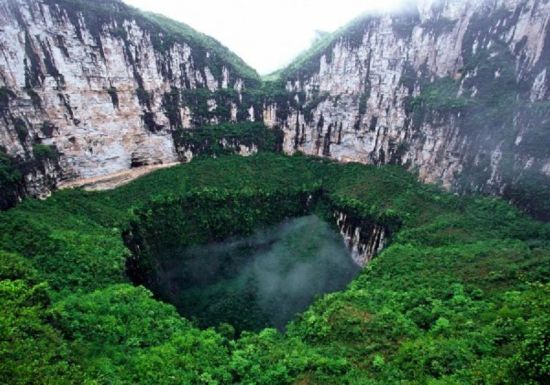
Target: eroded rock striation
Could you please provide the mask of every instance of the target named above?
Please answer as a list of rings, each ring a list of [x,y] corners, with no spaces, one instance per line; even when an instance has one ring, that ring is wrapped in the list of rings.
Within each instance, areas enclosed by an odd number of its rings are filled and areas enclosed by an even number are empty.
[[[334,216],[338,228],[350,253],[353,260],[357,265],[362,267],[367,265],[386,245],[386,228],[382,225],[375,222],[368,222],[359,220],[358,218],[341,211],[335,211]]]
[[[234,102],[223,110],[217,109],[218,102],[209,96],[216,91],[238,96],[242,89],[258,82],[257,74],[219,43],[185,26],[155,15],[143,14],[115,0],[80,2],[65,0],[5,0],[0,3],[0,101],[0,144],[9,155],[30,166],[24,171],[26,192],[33,195],[47,193],[57,181],[91,177],[118,172],[135,166],[168,163],[179,159],[173,138],[173,131],[199,124],[212,124],[236,119],[239,106]],[[51,149],[47,162],[42,162],[36,153],[47,148]],[[203,112],[194,108],[203,102],[209,108]]]
[[[521,204],[529,210],[541,212],[550,207],[543,207],[550,193],[550,2],[534,0],[447,1],[421,1],[401,13],[361,17],[330,39],[318,43],[316,47],[280,73],[284,86],[291,95],[291,102],[267,105],[264,116],[266,124],[284,128],[284,150],[288,153],[299,151],[312,155],[330,157],[338,160],[377,164],[401,164],[418,173],[423,181],[440,183],[448,189],[474,191],[503,195]]]
[[[335,34],[316,42],[315,46],[278,74],[277,80],[261,82],[257,74],[218,42],[181,24],[155,15],[141,13],[116,0],[81,2],[74,0],[5,0],[0,3],[0,148],[16,161],[25,180],[17,187],[18,194],[45,195],[56,183],[114,173],[138,166],[190,160],[194,155],[190,148],[203,148],[213,140],[188,134],[188,130],[222,123],[252,121],[283,130],[282,149],[287,153],[299,152],[346,161],[376,164],[400,164],[417,173],[423,181],[440,183],[447,189],[502,195],[545,219],[550,219],[550,4],[548,0],[422,0],[397,13],[362,16]],[[216,148],[255,151],[256,143],[243,143],[236,137],[217,139]]]

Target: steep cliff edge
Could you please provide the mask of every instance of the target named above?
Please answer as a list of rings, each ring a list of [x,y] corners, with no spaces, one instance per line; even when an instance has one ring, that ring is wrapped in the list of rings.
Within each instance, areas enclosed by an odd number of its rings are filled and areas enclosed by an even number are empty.
[[[550,4],[549,0],[421,0],[400,13],[363,16],[320,42],[279,73],[277,81],[261,81],[255,71],[215,40],[164,17],[139,12],[117,0],[3,0],[0,9],[0,208],[11,206],[24,195],[42,196],[62,182],[111,174],[139,166],[187,161],[197,153],[239,152],[247,155],[262,147],[283,150],[371,164],[400,164],[419,175],[422,181],[440,183],[447,189],[461,192],[476,191],[503,196],[541,218],[550,219]],[[263,122],[270,127],[283,129],[284,138],[255,124],[234,128],[219,123],[246,121]]]
[[[378,164],[401,164],[417,172],[422,181],[437,182],[454,191],[474,191],[502,195],[545,219],[550,217],[550,18],[550,2],[534,0],[446,1],[421,1],[401,13],[361,17],[317,45],[279,73],[279,80],[291,96],[291,103],[268,104],[263,115],[267,125],[283,127],[285,133],[284,150],[288,153],[299,151],[313,155],[330,157],[339,160]]]
[[[91,2],[75,0],[8,0],[0,2],[0,128],[1,166],[12,171],[5,179],[16,187],[4,196],[11,202],[24,194],[39,195],[47,193],[59,181],[109,174],[136,166],[172,162],[181,157],[172,135],[179,129],[249,117],[248,107],[240,107],[240,94],[245,88],[257,86],[260,82],[258,75],[239,58],[213,39],[199,33],[184,25],[156,15],[142,13],[116,0],[98,0]]]

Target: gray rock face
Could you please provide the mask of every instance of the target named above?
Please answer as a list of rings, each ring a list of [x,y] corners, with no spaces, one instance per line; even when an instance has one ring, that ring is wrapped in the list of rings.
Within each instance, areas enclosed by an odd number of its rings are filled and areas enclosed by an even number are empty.
[[[230,89],[239,94],[245,83],[232,66],[214,53],[191,39],[172,39],[158,26],[116,0],[91,2],[87,11],[66,0],[11,0],[0,2],[0,91],[8,95],[0,118],[0,143],[10,155],[23,161],[33,159],[32,146],[38,143],[55,146],[60,155],[58,164],[26,176],[28,193],[37,196],[48,191],[52,184],[41,183],[40,179],[68,180],[109,174],[140,165],[169,163],[178,159],[171,132],[175,129],[191,127],[195,119],[193,111],[184,103],[180,92],[204,91],[208,93]],[[201,121],[214,123],[221,119],[211,110],[211,116]],[[18,125],[26,127],[25,137],[18,133]]]
[[[505,194],[528,173],[548,183],[550,161],[550,2],[534,0],[444,1],[422,1],[402,14],[366,17],[352,25],[323,49],[312,53],[308,58],[282,72],[286,88],[300,103],[280,116],[277,111],[283,106],[274,104],[267,105],[264,114],[266,125],[280,125],[285,131],[284,149],[288,153],[299,151],[313,155],[330,157],[338,160],[376,164],[397,163],[416,171],[423,181],[440,183],[447,188]]]
[[[202,125],[241,121],[260,121],[284,131],[283,149],[287,153],[296,152],[370,164],[400,164],[416,172],[423,181],[439,183],[450,190],[496,193],[523,204],[531,213],[549,205],[550,186],[550,1],[546,0],[423,0],[401,14],[368,16],[358,20],[320,48],[282,72],[283,88],[274,94],[256,89],[260,83],[255,72],[204,36],[192,31],[173,34],[174,22],[143,15],[116,0],[100,0],[80,4],[70,0],[5,0],[0,3],[0,145],[13,157],[34,166],[25,168],[26,194],[44,195],[58,182],[116,173],[136,166],[168,163],[193,157],[186,148],[174,144],[175,132]],[[58,158],[38,162],[33,146],[53,145],[59,154]]]
[[[364,267],[385,247],[386,229],[381,225],[373,223],[361,226],[354,223],[354,221],[349,221],[346,213],[338,211],[333,214],[336,219],[336,224],[341,234],[354,262],[359,266]]]

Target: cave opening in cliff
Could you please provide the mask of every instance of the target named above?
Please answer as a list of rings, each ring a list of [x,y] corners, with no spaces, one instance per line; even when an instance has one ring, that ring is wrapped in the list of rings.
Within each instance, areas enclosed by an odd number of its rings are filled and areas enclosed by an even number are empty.
[[[220,242],[165,249],[153,256],[155,265],[155,277],[146,284],[158,298],[173,304],[181,315],[202,327],[230,324],[238,334],[244,330],[257,330],[267,327],[275,327],[281,330],[298,313],[303,311],[321,294],[343,289],[359,271],[360,267],[354,262],[342,237],[334,226],[314,215],[307,215],[284,220],[278,224],[258,229],[251,235],[244,237],[233,237]]]

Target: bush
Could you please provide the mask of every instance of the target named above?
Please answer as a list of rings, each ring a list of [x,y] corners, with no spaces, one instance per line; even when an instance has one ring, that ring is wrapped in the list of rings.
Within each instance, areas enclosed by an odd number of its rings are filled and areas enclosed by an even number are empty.
[[[35,159],[41,162],[48,161],[55,161],[58,159],[59,155],[57,148],[53,145],[35,144],[32,148]]]
[[[21,195],[23,186],[23,176],[18,167],[16,160],[11,157],[0,147],[0,210],[6,209],[15,205]]]
[[[466,384],[478,381],[493,382],[544,383],[547,377],[547,291],[550,256],[547,226],[530,219],[499,199],[454,196],[417,182],[413,176],[397,166],[374,167],[355,164],[337,164],[327,160],[300,156],[291,157],[265,152],[252,157],[220,156],[158,171],[111,191],[62,190],[43,201],[27,199],[14,209],[0,213],[0,260],[2,324],[0,380],[6,382],[70,383],[76,367],[79,382],[106,377],[113,383],[146,383],[179,380],[189,383],[291,383],[356,384],[437,383]],[[193,243],[253,230],[254,226],[302,211],[307,203],[322,202],[313,209],[329,218],[336,206],[355,214],[361,227],[379,219],[396,228],[390,243],[344,291],[328,294],[318,299],[281,334],[272,330],[244,334],[232,341],[230,327],[222,335],[212,330],[200,330],[176,315],[175,308],[156,301],[146,289],[129,286],[126,271],[138,254],[129,259],[121,234],[134,239],[143,253],[156,242],[168,245],[183,240]],[[313,191],[326,199],[318,200]]]

